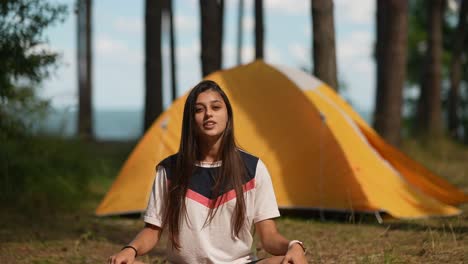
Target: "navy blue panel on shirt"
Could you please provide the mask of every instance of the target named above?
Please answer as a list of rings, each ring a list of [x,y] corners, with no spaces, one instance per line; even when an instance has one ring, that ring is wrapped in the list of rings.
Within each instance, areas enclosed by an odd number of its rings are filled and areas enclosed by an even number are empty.
[[[194,171],[189,183],[189,189],[209,199],[218,198],[214,197],[213,190],[215,183],[215,179],[221,167],[200,167],[194,165]],[[247,172],[243,180],[243,185],[255,177],[256,169],[259,158],[240,150],[239,152],[241,157],[244,162]],[[168,157],[159,164],[164,167],[169,181],[173,181],[175,176],[173,172],[174,172],[177,159],[177,153]],[[218,197],[233,189],[225,182],[220,189],[220,193],[217,195]]]

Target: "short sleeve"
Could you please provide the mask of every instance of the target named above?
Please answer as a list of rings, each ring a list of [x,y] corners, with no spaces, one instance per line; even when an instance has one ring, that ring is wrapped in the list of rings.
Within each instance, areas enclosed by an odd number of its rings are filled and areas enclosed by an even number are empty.
[[[255,209],[253,221],[256,223],[263,220],[279,217],[280,215],[271,179],[270,175],[264,163],[259,159],[257,165],[255,177],[255,183],[256,181],[255,189],[256,187],[255,196]]]
[[[165,197],[167,194],[167,177],[165,169],[163,166],[158,166],[156,171],[156,175],[145,213],[143,217],[144,222],[160,227],[162,227],[163,222],[163,218],[165,207]]]

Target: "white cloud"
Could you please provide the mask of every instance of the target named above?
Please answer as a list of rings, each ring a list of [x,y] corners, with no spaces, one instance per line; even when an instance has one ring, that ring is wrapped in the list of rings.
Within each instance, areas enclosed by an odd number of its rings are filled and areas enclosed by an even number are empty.
[[[241,0],[225,0],[224,5],[225,3],[225,7],[223,8],[230,10],[235,9],[237,10],[239,5],[239,1]],[[245,0],[244,1],[244,11],[248,3],[252,2],[253,1]],[[199,2],[200,1],[197,1],[197,5]]]
[[[182,3],[186,4],[190,6],[190,8],[194,8],[199,6],[199,0],[177,0],[175,1],[184,2]],[[174,3],[174,5],[178,5],[176,4]]]
[[[354,0],[335,0],[335,20],[337,19],[341,20],[345,23],[367,24],[372,22],[375,18],[375,0],[362,0],[358,1]]]
[[[24,53],[27,55],[35,55],[40,54],[44,52],[51,53],[57,53],[58,51],[51,47],[50,44],[45,43],[41,43],[30,48]]]
[[[61,56],[60,61],[61,65],[44,83],[44,89],[40,89],[40,97],[43,98],[51,99],[52,106],[61,108],[73,106],[77,105],[76,74],[76,58],[75,50],[71,48],[64,49],[55,51],[62,55]]]
[[[268,9],[272,11],[278,11],[282,13],[296,14],[309,14],[310,12],[310,1],[302,0],[287,0],[289,1],[281,0],[265,0],[264,3],[264,8]]]
[[[144,27],[144,18],[128,17],[119,17],[113,22],[113,26],[118,32],[122,33],[138,35],[142,36]],[[175,13],[174,20],[175,28],[177,32],[184,31],[192,31],[196,29],[200,19],[196,16],[192,16],[182,15]]]
[[[113,23],[113,27],[119,32],[123,33],[127,33],[141,35],[143,32],[143,20],[142,18],[130,17],[118,17]]]
[[[192,31],[198,28],[199,20],[199,18],[195,16],[192,16],[180,15],[176,13],[174,17],[175,17],[175,25],[176,31],[180,32],[181,31]]]
[[[372,75],[374,70],[374,66],[372,62],[372,61],[367,60],[363,59],[364,60],[359,60],[352,64],[352,72],[353,72],[365,75]],[[345,71],[350,69],[351,68],[347,67],[342,70],[346,70]]]
[[[231,43],[227,43],[224,45],[223,52],[223,66],[224,68],[228,68],[233,67],[237,65],[237,46],[236,46]],[[255,52],[254,48],[250,45],[244,45],[243,44],[241,53],[242,63],[249,63],[253,61],[255,57]]]
[[[198,60],[200,57],[200,52],[201,50],[199,41],[195,41],[188,45],[179,46],[176,48],[178,60],[179,58],[181,61],[185,61]]]
[[[243,46],[242,53],[242,62],[245,63],[249,63],[255,60],[255,49],[253,46],[249,45],[250,46]]]
[[[296,42],[297,43],[292,43],[288,45],[288,51],[294,59],[295,60],[301,64],[306,64],[310,62],[311,57],[306,47],[302,44],[300,44]]]
[[[373,44],[373,37],[372,33],[364,31],[353,31],[348,34],[343,36],[337,35],[337,49],[338,71],[340,76],[349,87],[348,93],[354,104],[358,105],[363,110],[369,111],[373,108],[375,84],[375,67],[372,56]]]
[[[130,63],[133,64],[141,64],[143,61],[143,54],[139,52],[140,50],[131,49],[127,44],[127,43],[122,40],[115,39],[106,35],[100,35],[96,37],[95,49],[96,51],[96,57],[101,57],[105,59],[109,59],[112,61],[116,61],[123,62],[126,64]]]
[[[255,20],[254,22],[254,17],[250,15],[243,17],[243,26],[244,32],[251,32],[254,30]]]
[[[282,59],[282,55],[280,50],[275,47],[269,46],[267,46],[265,50],[265,60],[270,63],[275,64],[284,64],[284,60]]]
[[[191,65],[200,61],[200,43],[195,41],[190,44],[186,45],[177,46],[175,55],[176,57],[177,66],[179,70],[186,67],[187,65]],[[167,43],[162,46],[162,51],[163,59],[166,58],[169,62],[170,51],[170,47]]]
[[[345,63],[353,62],[355,60],[369,59],[372,55],[372,50],[373,42],[371,33],[363,31],[353,31],[342,39],[341,39],[339,35],[337,37],[337,58]]]
[[[117,52],[121,52],[125,50],[126,48],[124,44],[107,36],[99,36],[97,37],[96,46],[96,51],[101,54],[110,55],[114,54]]]
[[[224,48],[223,59],[224,60],[223,64],[225,68],[229,68],[237,65],[237,58],[236,60],[237,52],[237,47],[230,43],[226,43]],[[275,64],[281,64],[285,63],[283,62],[281,51],[274,47],[267,46],[264,51],[264,58],[267,62]],[[251,45],[244,45],[242,49],[242,63],[244,64],[249,63],[255,60],[255,48]]]
[[[310,13],[310,0],[263,0],[264,15],[265,15],[265,11],[269,12],[269,11],[282,13],[293,14],[295,15],[298,14]],[[226,0],[225,3],[225,9],[235,9],[237,15],[238,5],[239,7],[238,1],[240,0]],[[253,12],[254,8],[254,0],[244,0],[244,10],[245,14],[250,13],[248,12]],[[191,0],[191,5],[198,5],[199,1]]]

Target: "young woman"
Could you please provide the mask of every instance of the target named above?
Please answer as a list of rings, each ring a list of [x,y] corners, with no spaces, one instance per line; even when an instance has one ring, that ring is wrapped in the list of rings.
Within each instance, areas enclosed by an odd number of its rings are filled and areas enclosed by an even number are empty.
[[[201,81],[189,94],[184,107],[181,141],[178,153],[163,160],[157,167],[155,180],[144,218],[145,226],[132,242],[126,246],[117,254],[109,257],[108,264],[134,263],[136,256],[146,254],[156,245],[163,229],[168,230],[167,258],[172,263],[306,263],[305,250],[301,242],[297,240],[290,241],[279,234],[272,218],[280,217],[269,173],[260,159],[239,149],[235,144],[233,117],[231,105],[226,95],[214,81]],[[276,257],[257,260],[251,253],[253,224],[264,249]]]

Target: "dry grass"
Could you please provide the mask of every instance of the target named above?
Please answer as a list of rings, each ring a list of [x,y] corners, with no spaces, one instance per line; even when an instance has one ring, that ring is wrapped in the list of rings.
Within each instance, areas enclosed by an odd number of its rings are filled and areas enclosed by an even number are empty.
[[[463,205],[463,215],[447,218],[434,218],[423,220],[407,221],[391,220],[379,225],[373,218],[356,218],[352,221],[321,221],[317,219],[309,219],[285,217],[277,222],[279,229],[285,236],[303,240],[307,246],[310,263],[468,263],[468,205]],[[23,215],[13,210],[2,210],[0,217],[0,258],[2,263],[104,263],[108,256],[116,252],[136,234],[143,224],[140,219],[116,218],[96,218],[89,213],[96,204],[97,199],[85,205],[84,212],[41,215]],[[440,175],[461,188],[468,192],[468,149],[449,142],[441,142],[436,145],[428,144],[422,146],[413,141],[406,141],[403,147],[405,151]],[[150,255],[140,258],[146,263],[163,263],[163,241]],[[102,192],[105,188],[93,186],[94,192]],[[259,256],[266,256],[266,252],[260,251]]]
[[[435,219],[420,221],[397,221],[380,225],[374,222],[360,223],[321,222],[317,221],[291,220],[287,219],[279,222],[279,228],[291,237],[302,237],[309,247],[309,257],[312,263],[444,263],[462,263],[468,261],[468,239],[466,235],[468,231],[468,219],[465,215],[451,219]]]
[[[20,216],[16,214],[2,215],[0,222],[0,255],[1,263],[104,263],[108,256],[116,252],[133,237],[143,226],[142,220],[137,219],[116,217],[112,218],[98,218],[89,214],[66,214],[41,216],[37,218]],[[164,252],[159,245],[150,255],[141,259],[144,261],[153,263]]]
[[[404,152],[427,167],[432,171],[439,175],[468,193],[468,147],[460,145],[451,141],[445,140],[430,141],[423,143],[413,140],[406,140],[402,147]]]
[[[311,263],[468,263],[468,217],[463,215],[458,217],[415,221],[397,221],[380,225],[374,222],[349,223],[345,222],[322,222],[318,220],[283,218],[277,222],[280,231],[288,237],[302,239],[308,248],[308,257]],[[90,215],[71,215],[49,216],[38,219],[13,216],[2,217],[0,232],[1,241],[0,254],[3,263],[104,263],[107,257],[116,252],[135,235],[142,226],[140,219],[109,218],[96,218]],[[163,263],[163,242],[149,255],[140,259],[146,263]],[[268,256],[264,252],[260,251],[258,256]]]

